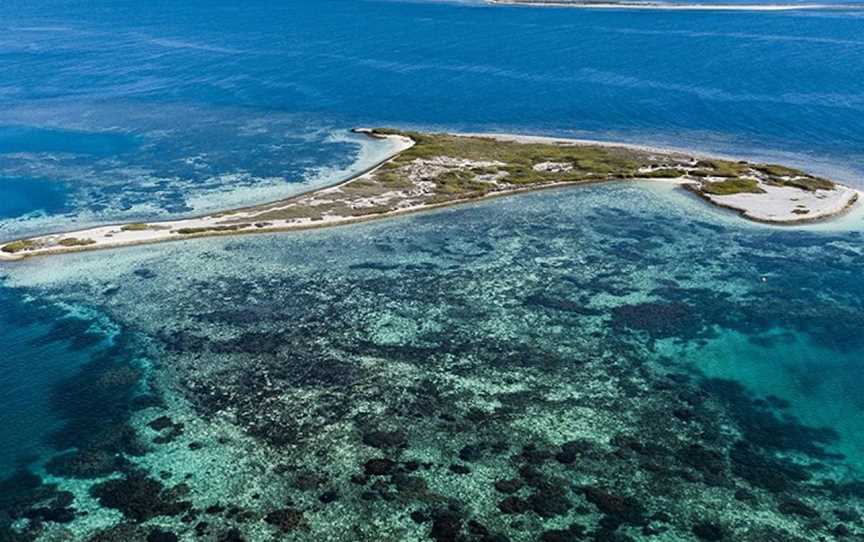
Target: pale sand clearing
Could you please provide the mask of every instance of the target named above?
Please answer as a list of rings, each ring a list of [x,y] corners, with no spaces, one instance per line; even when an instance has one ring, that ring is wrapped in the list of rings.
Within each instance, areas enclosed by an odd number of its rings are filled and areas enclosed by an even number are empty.
[[[762,194],[744,193],[723,196],[706,194],[702,196],[714,204],[740,212],[745,217],[755,221],[779,224],[791,224],[825,219],[849,210],[861,199],[862,193],[857,190],[839,185],[833,190],[819,190],[811,192],[784,186],[773,186],[764,184],[760,187],[766,192]]]
[[[26,239],[34,246],[15,253],[0,251],[0,260],[17,260],[25,257],[127,246],[207,236],[294,230],[353,223],[447,206],[487,198],[574,184],[574,182],[556,182],[539,185],[509,186],[478,198],[450,200],[442,203],[419,202],[427,191],[428,179],[451,168],[473,168],[499,164],[495,162],[474,161],[444,156],[428,160],[418,159],[405,166],[410,187],[362,197],[350,196],[347,191],[372,179],[379,169],[416,143],[404,135],[380,135],[365,129],[354,130],[372,137],[389,139],[393,144],[392,155],[363,172],[339,184],[268,204],[210,214],[194,218],[136,224],[102,226],[75,231],[45,235]],[[722,196],[699,195],[711,203],[738,211],[745,217],[755,221],[786,224],[820,220],[841,213],[850,208],[859,200],[859,191],[839,185],[834,189],[810,192],[796,188],[760,184],[765,193]],[[585,140],[504,134],[448,134],[459,137],[484,137],[506,142],[625,148],[655,153],[659,156],[676,157],[695,164],[697,154],[644,146]],[[275,216],[335,203],[348,204],[345,211],[320,213],[316,217],[262,218],[269,214]],[[567,165],[554,162],[538,162],[534,171],[567,171]],[[691,178],[683,177],[650,180],[698,186]],[[475,179],[495,185],[504,178],[499,175],[478,175]],[[385,205],[391,205],[386,212],[358,214],[354,211]],[[650,168],[640,171],[648,175]]]

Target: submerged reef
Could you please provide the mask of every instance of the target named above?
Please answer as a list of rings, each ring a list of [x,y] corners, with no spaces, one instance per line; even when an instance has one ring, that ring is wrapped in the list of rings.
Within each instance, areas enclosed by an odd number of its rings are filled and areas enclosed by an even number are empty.
[[[67,300],[101,299],[106,311],[146,338],[151,371],[97,357],[72,384],[90,396],[67,415],[71,425],[88,418],[79,409],[111,404],[111,438],[81,422],[77,441],[68,430],[47,466],[54,479],[21,473],[14,504],[4,504],[6,537],[69,534],[85,540],[251,540],[617,541],[670,540],[766,542],[843,541],[864,537],[864,484],[854,458],[844,454],[848,431],[807,422],[789,400],[756,390],[729,376],[705,373],[693,354],[733,334],[755,349],[805,340],[837,357],[862,351],[860,289],[853,288],[862,262],[860,235],[742,229],[670,208],[644,209],[638,188],[611,185],[575,192],[529,195],[520,203],[505,200],[349,230],[188,244],[168,257],[156,248],[132,250],[110,278],[85,272],[100,254],[73,256],[80,269],[62,280],[62,292],[45,285],[42,295]],[[63,524],[65,510],[87,505],[91,514]],[[726,362],[757,367],[761,360],[742,354]],[[808,376],[810,393],[817,393],[825,371]],[[78,489],[71,504],[57,498],[66,486]],[[103,523],[83,524],[102,513]]]

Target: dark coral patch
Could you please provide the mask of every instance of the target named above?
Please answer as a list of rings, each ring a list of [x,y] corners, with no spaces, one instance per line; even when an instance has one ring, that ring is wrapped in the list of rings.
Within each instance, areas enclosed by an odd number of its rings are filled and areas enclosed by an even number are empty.
[[[810,479],[809,473],[803,468],[785,460],[769,456],[744,442],[740,441],[734,445],[729,454],[733,472],[753,485],[775,493],[785,491],[790,485]]]
[[[155,529],[149,533],[147,537],[147,542],[177,542],[178,538],[176,534],[172,532],[159,529]]]
[[[718,542],[724,540],[724,533],[722,528],[717,524],[709,522],[701,522],[693,525],[692,530],[693,534],[700,540],[711,542]]]
[[[129,463],[126,459],[116,453],[95,449],[83,449],[65,453],[54,457],[46,464],[46,471],[55,476],[79,478],[95,478],[107,476],[113,472],[126,467]]]
[[[586,499],[597,507],[602,512],[608,516],[621,523],[625,523],[637,525],[644,522],[642,505],[635,499],[631,497],[618,495],[601,489],[589,486],[582,489]]]
[[[550,486],[537,491],[528,498],[528,502],[532,510],[538,515],[545,518],[549,518],[566,514],[572,505],[567,497],[565,488],[558,486]]]
[[[801,452],[817,458],[839,458],[825,450],[825,446],[836,443],[840,436],[831,428],[815,428],[804,425],[798,420],[786,413],[779,417],[769,401],[753,400],[741,383],[729,380],[715,379],[707,379],[701,387],[713,397],[721,401],[744,432],[744,440],[753,445],[770,450],[796,452]]]
[[[527,512],[530,506],[527,500],[514,496],[510,496],[499,502],[498,507],[501,512],[505,514],[521,514]]]
[[[400,448],[407,445],[407,439],[405,433],[401,431],[382,431],[381,430],[368,432],[363,435],[363,443],[369,446],[380,449],[393,448]]]
[[[655,301],[629,305],[624,305],[614,308],[612,312],[613,319],[612,323],[614,327],[646,332],[655,337],[660,338],[680,336],[686,329],[702,330],[703,324],[694,306],[681,302],[673,302]]]
[[[791,515],[809,518],[816,518],[820,516],[817,510],[803,502],[797,499],[785,499],[778,506],[778,510],[785,515]]]
[[[396,462],[386,458],[375,458],[367,461],[364,465],[364,471],[367,476],[380,476],[392,474],[398,466]]]
[[[303,512],[293,508],[289,507],[271,512],[264,518],[267,523],[276,527],[283,532],[289,532],[305,525],[305,520]]]
[[[181,514],[190,509],[190,503],[178,499],[183,492],[180,485],[170,489],[165,489],[161,483],[148,477],[144,474],[135,472],[128,475],[124,478],[108,480],[95,485],[91,489],[91,493],[103,506],[119,510],[130,519],[140,522],[159,516],[175,516]]]
[[[509,494],[515,493],[521,489],[525,485],[518,477],[513,479],[508,479],[496,481],[494,485],[496,490],[502,493]]]
[[[558,461],[563,464],[569,464],[573,463],[581,456],[589,451],[592,446],[590,442],[582,440],[578,440],[574,441],[569,441],[562,444],[561,449],[555,456]]]

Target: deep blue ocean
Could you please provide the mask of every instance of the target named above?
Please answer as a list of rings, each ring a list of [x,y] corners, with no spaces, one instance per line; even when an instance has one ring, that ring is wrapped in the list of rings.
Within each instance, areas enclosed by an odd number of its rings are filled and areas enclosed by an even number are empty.
[[[449,439],[469,447],[497,432],[525,445],[523,455],[592,433],[634,455],[614,433],[625,426],[638,436],[659,425],[633,399],[647,390],[694,385],[676,399],[715,424],[700,434],[739,435],[729,467],[758,493],[752,500],[700,466],[717,459],[703,449],[679,461],[704,478],[705,489],[669,492],[670,502],[699,501],[694,511],[762,505],[783,512],[780,520],[747,530],[730,515],[710,520],[741,540],[831,540],[838,522],[864,537],[864,439],[864,273],[864,223],[854,216],[838,226],[780,230],[747,224],[662,191],[597,187],[581,195],[553,192],[528,196],[525,205],[501,202],[345,230],[239,241],[213,240],[0,265],[0,395],[0,489],[0,541],[60,535],[79,541],[120,523],[106,540],[144,540],[156,524],[187,539],[216,540],[235,527],[249,540],[268,540],[272,532],[256,526],[271,502],[292,502],[305,519],[286,513],[266,520],[299,540],[419,540],[453,522],[491,484],[505,464],[476,464],[477,477],[452,483],[439,444]],[[788,164],[864,189],[864,9],[747,12],[538,9],[455,2],[385,0],[113,2],[6,0],[0,6],[0,240],[92,224],[189,215],[266,201],[341,179],[377,156],[374,144],[348,133],[357,126],[551,135],[648,144]],[[429,466],[428,494],[409,519],[414,502],[356,493],[349,468],[368,459],[341,433],[350,419],[354,437],[375,427],[417,427],[410,444],[393,445]],[[164,495],[165,507],[152,514],[125,509],[89,485],[120,471],[125,478],[188,486],[169,497],[143,482],[138,492]],[[603,379],[630,383],[595,404],[626,405],[589,416],[578,389],[595,389],[559,366],[609,356],[622,365]],[[274,490],[273,476],[301,475],[308,464],[262,459],[256,439],[315,456],[331,477],[313,490]],[[276,422],[238,399],[283,376],[293,391],[258,398],[260,405],[290,404],[304,422],[275,438]],[[225,504],[241,493],[248,522],[221,516],[195,536],[196,516],[181,522],[176,500]],[[551,519],[537,512],[519,526],[476,515],[514,540],[537,540],[542,530],[578,538],[562,512]],[[461,424],[446,403],[469,413],[497,408],[533,415],[439,439],[434,428]],[[658,539],[626,512],[615,527],[583,518],[591,533],[616,532],[641,539],[679,540],[678,531],[709,534],[690,516]],[[133,441],[160,412],[186,425],[161,448],[146,450]],[[413,369],[436,377],[371,392],[375,378],[330,382],[380,365],[380,382],[408,382]],[[73,468],[47,462],[68,449],[93,452]],[[234,484],[213,481],[212,464],[238,464]],[[850,512],[815,518],[793,500]],[[468,539],[489,540],[462,515],[458,523]],[[44,511],[71,508],[89,514],[59,518]],[[584,413],[583,421],[561,428],[562,414]],[[591,306],[582,315],[562,307],[574,299]],[[608,518],[612,503],[584,491]],[[518,311],[509,303],[527,290],[535,292]],[[549,489],[521,473],[537,497]],[[204,460],[183,456],[204,441]],[[813,495],[811,478],[836,499]],[[422,412],[435,412],[438,426],[422,424]],[[648,370],[673,375],[661,382],[648,379]],[[307,437],[312,434],[333,437],[328,446]],[[702,413],[702,396],[720,406]],[[604,480],[595,470],[578,484]],[[292,365],[322,367],[313,375]]]

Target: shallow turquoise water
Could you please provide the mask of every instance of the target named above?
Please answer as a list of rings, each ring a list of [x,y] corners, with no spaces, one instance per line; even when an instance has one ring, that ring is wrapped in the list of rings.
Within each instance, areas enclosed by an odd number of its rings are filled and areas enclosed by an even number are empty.
[[[656,185],[619,185],[535,194],[359,227],[287,235],[200,241],[26,262],[1,268],[0,335],[6,345],[0,385],[7,392],[0,426],[0,538],[139,541],[163,529],[188,540],[323,540],[580,539],[695,540],[722,533],[725,540],[831,540],[862,532],[862,308],[862,214],[825,225],[787,230],[755,226]],[[89,3],[5,2],[0,10],[0,238],[100,222],[184,215],[262,201],[344,177],[387,150],[345,132],[357,124],[566,135],[692,148],[798,165],[861,187],[864,55],[859,11],[752,13],[597,12],[480,7],[475,3],[331,0],[273,5],[189,2],[160,9],[131,0],[101,7]]]
[[[98,253],[27,262],[10,270],[7,283],[45,299],[99,304],[113,322],[143,340],[116,361],[126,364],[133,355],[156,365],[145,382],[158,401],[120,408],[139,435],[128,465],[113,467],[127,473],[119,494],[134,495],[143,474],[173,490],[138,508],[107,496],[91,460],[46,467],[54,474],[85,476],[86,482],[63,482],[91,512],[65,526],[80,535],[116,522],[115,506],[131,518],[190,536],[196,523],[178,521],[188,510],[236,506],[241,516],[209,511],[203,531],[215,537],[234,527],[255,541],[279,532],[288,539],[443,539],[482,528],[513,540],[536,540],[543,532],[690,541],[694,529],[708,523],[735,540],[806,540],[831,534],[843,515],[860,507],[862,406],[856,398],[861,356],[861,216],[851,216],[846,227],[820,232],[753,226],[659,185],[618,184],[539,193],[366,225],[296,234],[190,242],[115,251],[110,269]],[[109,509],[98,507],[87,494],[95,477],[97,495]],[[498,488],[511,481],[522,489],[511,495]],[[125,526],[124,537],[154,528]],[[624,498],[619,510],[606,501]],[[30,465],[40,473],[44,459]]]

